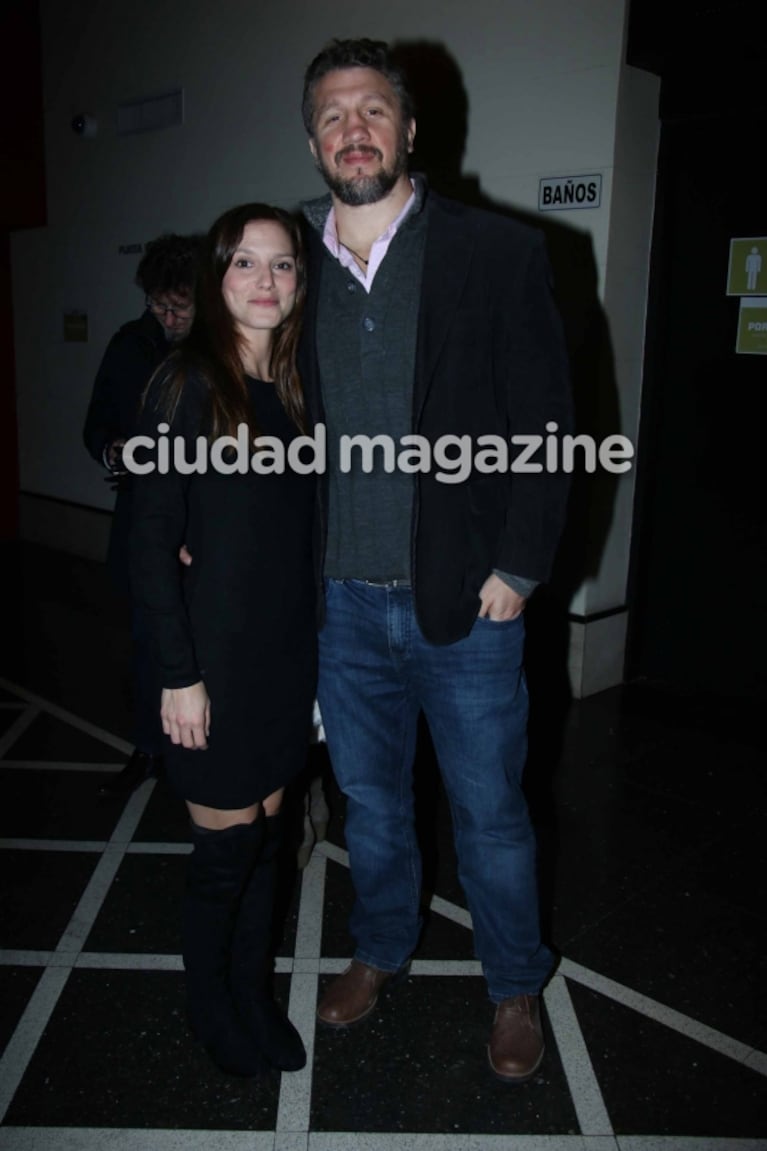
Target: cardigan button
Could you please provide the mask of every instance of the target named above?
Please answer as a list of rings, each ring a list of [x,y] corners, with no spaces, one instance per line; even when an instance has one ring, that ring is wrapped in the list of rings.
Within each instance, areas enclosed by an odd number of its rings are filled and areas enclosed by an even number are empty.
[[[364,318],[363,322],[363,326],[367,332],[372,332],[375,328],[375,321],[369,316]]]

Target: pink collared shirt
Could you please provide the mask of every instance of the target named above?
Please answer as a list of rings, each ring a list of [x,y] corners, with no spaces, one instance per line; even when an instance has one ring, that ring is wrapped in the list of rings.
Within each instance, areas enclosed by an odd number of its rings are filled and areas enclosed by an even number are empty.
[[[405,205],[396,218],[374,242],[371,248],[369,260],[365,270],[362,270],[349,250],[339,243],[337,233],[335,211],[332,206],[327,217],[323,233],[323,241],[328,251],[344,268],[348,269],[363,286],[367,292],[370,292],[375,274],[382,262],[395,235],[411,208],[415,199],[415,189],[413,190]]]

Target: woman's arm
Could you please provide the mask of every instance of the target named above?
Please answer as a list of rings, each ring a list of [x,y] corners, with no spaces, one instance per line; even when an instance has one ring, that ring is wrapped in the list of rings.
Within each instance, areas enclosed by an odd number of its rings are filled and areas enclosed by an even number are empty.
[[[194,636],[183,593],[185,570],[178,560],[178,552],[186,537],[191,477],[178,474],[173,468],[171,452],[171,467],[167,474],[152,473],[134,476],[131,518],[130,562],[132,595],[137,606],[145,612],[154,656],[163,688],[161,711],[163,729],[173,742],[188,747],[205,747],[210,725],[210,705],[196,657]],[[189,440],[200,432],[202,416],[202,389],[190,380],[183,388],[170,425],[169,437],[180,435]],[[157,424],[164,420],[161,403],[165,385],[160,378],[151,385],[139,424],[139,433],[157,439]],[[154,458],[154,453],[147,453],[147,459]]]

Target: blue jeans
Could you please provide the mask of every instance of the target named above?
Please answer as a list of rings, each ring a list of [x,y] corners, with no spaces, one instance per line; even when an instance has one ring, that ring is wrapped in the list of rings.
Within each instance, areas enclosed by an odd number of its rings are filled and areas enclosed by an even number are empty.
[[[326,587],[327,618],[320,635],[319,702],[334,772],[347,801],[345,832],[356,899],[350,922],[358,960],[385,971],[395,971],[408,962],[420,935],[421,862],[415,832],[412,774],[419,711],[424,709],[452,813],[460,878],[472,916],[475,946],[493,1002],[522,993],[538,993],[552,968],[552,955],[540,940],[536,870],[536,845],[521,784],[527,748],[527,692],[523,670],[524,618],[504,623],[478,619],[468,637],[450,645],[434,645],[424,639],[416,622],[411,589],[399,587],[374,587],[357,580],[329,581]]]

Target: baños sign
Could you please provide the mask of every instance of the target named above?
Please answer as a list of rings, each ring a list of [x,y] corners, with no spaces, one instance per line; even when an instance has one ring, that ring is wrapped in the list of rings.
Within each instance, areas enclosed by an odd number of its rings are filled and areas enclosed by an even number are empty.
[[[598,173],[582,175],[542,178],[539,183],[539,194],[538,207],[539,211],[582,209],[599,208],[601,200],[602,176]]]

